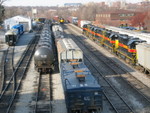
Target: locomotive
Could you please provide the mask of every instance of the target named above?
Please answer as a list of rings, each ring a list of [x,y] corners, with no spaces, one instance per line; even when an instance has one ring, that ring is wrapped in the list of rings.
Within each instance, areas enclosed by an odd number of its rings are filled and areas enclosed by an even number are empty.
[[[10,46],[15,45],[17,42],[19,38],[24,32],[24,26],[21,24],[17,24],[19,25],[15,25],[9,30],[5,33],[5,42]]]
[[[39,72],[43,73],[47,73],[52,71],[54,67],[54,63],[55,59],[54,58],[53,47],[53,43],[51,34],[50,25],[49,23],[45,23],[43,27],[43,29],[40,37],[39,42],[36,49],[34,56],[34,61],[35,69]]]
[[[102,102],[102,97],[103,93],[102,88],[98,83],[94,77],[84,63],[83,57],[83,53],[81,50],[75,43],[72,39],[68,38],[63,38],[58,40],[57,39],[57,44],[58,56],[60,72],[62,80],[65,96],[66,104],[68,113],[86,113],[90,112],[94,113],[101,112],[103,107]]]
[[[142,50],[141,51],[140,47],[142,48],[149,47],[149,44],[146,44],[146,41],[136,37],[125,35],[127,34],[121,34],[117,32],[100,27],[95,26],[90,24],[87,24],[83,26],[83,34],[88,37],[92,40],[106,48],[110,50],[118,56],[122,58],[129,63],[135,66],[141,66],[144,73],[150,73],[150,66],[146,63],[150,63],[150,60],[145,59],[150,57],[149,54],[146,54],[147,50],[143,50],[143,52],[141,52]],[[141,57],[144,56],[146,57]],[[143,62],[146,61],[145,63]],[[142,46],[139,46],[140,45]]]
[[[59,21],[60,24],[64,24],[65,21],[64,18],[60,18]]]

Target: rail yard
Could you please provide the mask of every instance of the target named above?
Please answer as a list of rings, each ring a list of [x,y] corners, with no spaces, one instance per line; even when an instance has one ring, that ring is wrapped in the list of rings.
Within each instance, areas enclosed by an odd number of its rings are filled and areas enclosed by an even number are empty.
[[[104,48],[101,44],[82,34],[82,29],[72,24],[61,24],[51,23],[46,21],[42,28],[30,33],[26,32],[19,36],[19,40],[12,45],[12,43],[4,46],[0,52],[1,56],[0,63],[1,64],[0,75],[0,113],[63,113],[149,113],[150,109],[150,78],[148,74],[141,73],[138,69],[136,69],[131,65],[127,63],[107,48]]]

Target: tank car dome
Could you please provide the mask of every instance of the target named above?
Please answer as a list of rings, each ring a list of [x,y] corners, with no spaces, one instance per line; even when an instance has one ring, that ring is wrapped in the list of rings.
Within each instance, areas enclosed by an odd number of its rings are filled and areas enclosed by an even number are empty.
[[[49,33],[44,33],[40,35],[42,36],[40,37],[48,37],[52,35]]]
[[[48,39],[42,39],[38,41],[41,42],[49,42],[47,43],[52,44],[52,41]]]
[[[38,61],[52,62],[51,63],[51,65],[54,61],[54,57],[52,49],[46,46],[44,46],[37,48],[37,50],[35,51],[34,58],[35,62]]]
[[[52,46],[50,42],[42,41],[41,40],[38,44],[38,47],[45,46],[52,48]]]

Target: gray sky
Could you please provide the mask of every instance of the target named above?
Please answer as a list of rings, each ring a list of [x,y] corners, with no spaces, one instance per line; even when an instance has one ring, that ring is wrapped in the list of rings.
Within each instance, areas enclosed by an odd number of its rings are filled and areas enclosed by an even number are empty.
[[[61,6],[65,3],[82,3],[93,2],[91,1],[95,2],[110,1],[118,1],[116,0],[8,0],[8,1],[4,3],[4,5],[9,6],[54,6],[58,5]],[[143,0],[125,0],[123,1],[134,3],[140,2]]]

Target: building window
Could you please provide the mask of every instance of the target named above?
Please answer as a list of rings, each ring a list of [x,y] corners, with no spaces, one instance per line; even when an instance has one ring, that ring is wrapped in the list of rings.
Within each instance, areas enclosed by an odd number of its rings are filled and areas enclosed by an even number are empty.
[[[124,17],[128,15],[126,14],[119,14],[120,17]]]
[[[129,16],[134,16],[134,13],[130,13],[130,14],[127,15]]]

